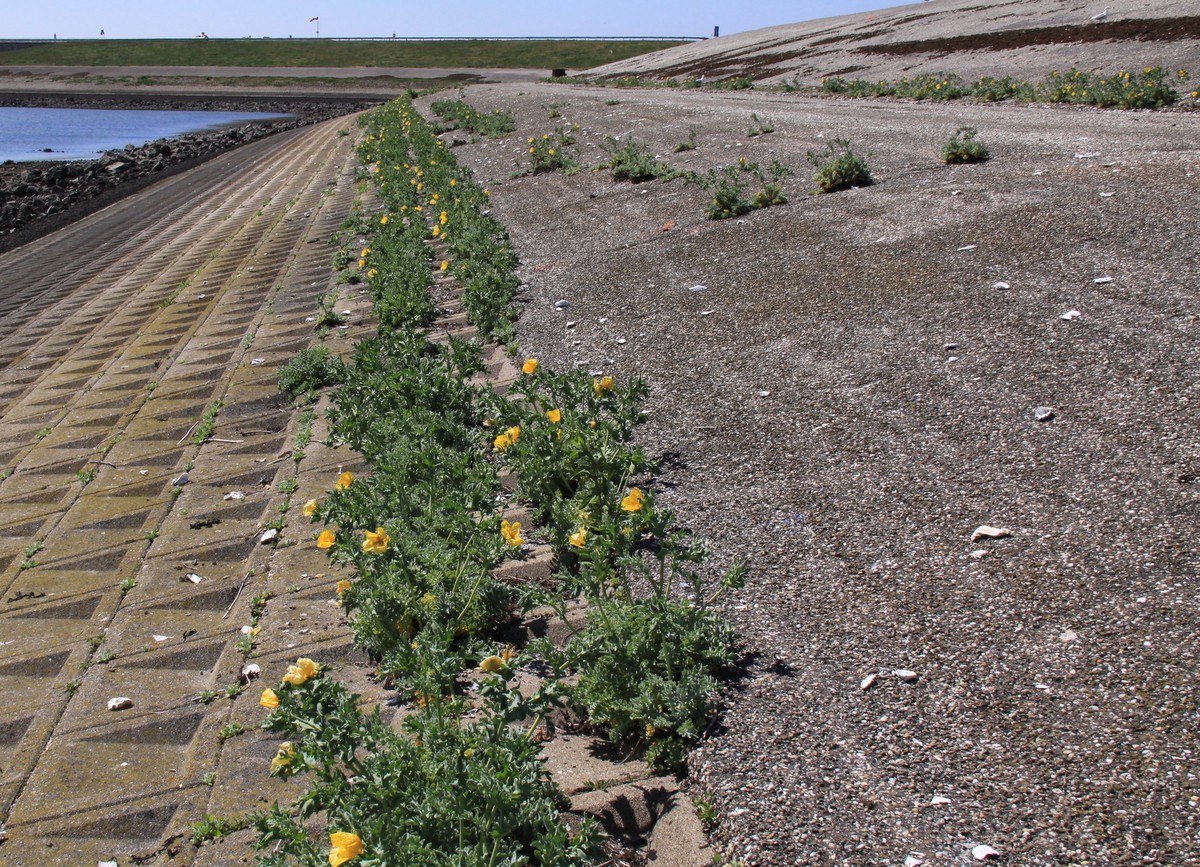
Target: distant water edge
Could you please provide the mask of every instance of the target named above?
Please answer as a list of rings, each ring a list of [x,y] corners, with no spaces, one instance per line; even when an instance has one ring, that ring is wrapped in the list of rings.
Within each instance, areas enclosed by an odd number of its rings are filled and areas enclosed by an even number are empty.
[[[255,120],[280,119],[287,115],[259,112],[139,110],[115,109],[0,107],[0,162],[9,161],[84,160],[96,158],[106,151],[123,148],[128,144],[141,145],[148,142]]]

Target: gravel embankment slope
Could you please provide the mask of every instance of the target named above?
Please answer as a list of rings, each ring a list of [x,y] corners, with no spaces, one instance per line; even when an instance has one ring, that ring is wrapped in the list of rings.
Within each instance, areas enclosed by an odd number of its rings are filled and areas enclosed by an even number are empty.
[[[716,803],[718,845],[748,865],[971,863],[973,846],[992,845],[1006,864],[1199,864],[1196,655],[1200,485],[1199,362],[1200,155],[1195,114],[1122,113],[1035,106],[922,105],[754,94],[595,90],[516,85],[472,87],[466,97],[478,107],[515,109],[520,129],[510,140],[455,148],[491,190],[523,261],[528,306],[519,328],[522,350],[550,364],[647,377],[653,390],[646,443],[666,459],[657,491],[716,550],[715,566],[742,557],[755,567],[750,586],[726,605],[753,658],[721,725],[695,757],[696,791]],[[602,136],[632,134],[674,165],[701,170],[745,157],[791,165],[790,204],[719,223],[704,220],[705,193],[682,184],[615,184],[605,172],[509,179],[530,136],[578,122],[584,163],[599,163]],[[805,150],[842,135],[869,157],[877,186],[812,198]],[[961,124],[977,126],[996,158],[980,166],[945,167],[936,160],[941,143]],[[775,126],[775,134],[747,138],[751,110]],[[1012,530],[1008,538],[971,541],[984,523]],[[695,128],[699,149],[670,154]],[[1034,421],[1037,406],[1053,407],[1052,421]]]
[[[919,74],[953,72],[970,79],[982,74],[1034,79],[1072,67],[1105,74],[1151,66],[1195,71],[1200,62],[1200,14],[1191,0],[1132,0],[1112,6],[1081,0],[933,0],[737,33],[636,57],[591,70],[596,75],[705,76],[711,79],[747,74],[759,81],[800,81],[811,84],[835,75],[868,80],[893,79]],[[1108,9],[1101,22],[1094,19]]]

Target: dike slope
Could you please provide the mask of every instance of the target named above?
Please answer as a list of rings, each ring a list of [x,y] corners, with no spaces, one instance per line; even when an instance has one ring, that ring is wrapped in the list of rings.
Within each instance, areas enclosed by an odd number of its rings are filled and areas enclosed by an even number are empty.
[[[721,598],[752,659],[720,722],[693,759],[693,793],[714,805],[716,850],[751,867],[975,864],[974,847],[993,846],[1002,865],[1199,864],[1196,642],[1200,629],[1200,439],[1197,435],[1200,320],[1195,263],[1200,255],[1200,154],[1196,114],[1105,111],[1046,105],[894,102],[750,91],[585,88],[546,84],[469,88],[466,98],[480,110],[512,109],[519,129],[509,140],[461,144],[454,154],[486,184],[524,266],[520,350],[548,365],[649,380],[645,445],[665,461],[655,495],[715,550],[714,569],[740,557],[753,566],[746,590]],[[576,123],[582,166],[603,162],[605,136],[631,136],[674,167],[701,172],[745,158],[795,169],[784,188],[790,203],[715,223],[705,219],[706,192],[682,183],[617,183],[604,171],[508,178],[528,160],[526,138]],[[814,198],[806,151],[840,135],[869,158],[876,185]],[[944,166],[937,159],[942,142],[960,125],[978,127],[994,158],[983,165]],[[982,524],[1011,530],[1006,538],[972,538]],[[748,137],[752,111],[776,132]],[[671,153],[694,130],[696,149]]]
[[[1071,0],[934,0],[869,12],[814,20],[735,34],[649,54],[593,69],[588,74],[602,76],[698,77],[752,76],[759,83],[791,81],[814,84],[827,77],[891,79],[922,73],[954,72],[968,79],[984,75],[1035,78],[1074,67],[1102,73],[1160,65],[1172,69],[1185,68],[1195,72],[1200,66],[1200,9],[1188,0],[1137,0],[1114,7],[1102,24],[1089,20],[1103,9],[1104,3]]]

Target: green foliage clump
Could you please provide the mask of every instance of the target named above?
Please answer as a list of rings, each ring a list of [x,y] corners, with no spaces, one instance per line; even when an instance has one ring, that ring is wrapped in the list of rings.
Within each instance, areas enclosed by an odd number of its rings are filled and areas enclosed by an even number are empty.
[[[697,145],[696,131],[693,129],[689,131],[689,138],[675,145],[673,152],[680,153],[695,150]]]
[[[610,376],[590,379],[578,371],[556,374],[534,370],[513,387],[519,397],[501,423],[518,422],[497,437],[496,446],[519,477],[518,493],[531,502],[564,569],[560,577],[571,591],[582,593],[593,606],[586,627],[560,652],[544,643],[537,648],[558,672],[576,672],[578,680],[568,693],[575,705],[616,742],[644,744],[648,761],[665,770],[681,771],[686,751],[702,734],[715,711],[716,675],[733,662],[734,635],[710,606],[723,590],[743,585],[745,570],[737,566],[726,575],[717,591],[706,596],[699,568],[708,555],[703,546],[677,526],[674,514],[655,505],[653,493],[631,486],[629,481],[650,469],[645,454],[632,441],[647,387],[638,379],[619,387]]]
[[[752,124],[747,130],[748,137],[755,137],[775,132],[774,127],[768,122],[762,120],[757,114],[752,112],[751,116]]]
[[[431,106],[432,111],[459,128],[488,137],[502,137],[516,130],[516,120],[510,111],[498,109],[489,113],[480,112],[463,99],[434,101]]]
[[[363,714],[358,697],[320,671],[298,684],[285,683],[277,689],[279,703],[263,727],[286,738],[272,763],[272,775],[287,779],[301,773],[316,777],[307,794],[290,810],[278,806],[255,816],[261,867],[325,864],[329,848],[313,841],[305,821],[320,816],[333,845],[352,845],[366,863],[411,864],[454,864],[463,867],[534,864],[544,867],[585,867],[598,862],[600,834],[594,822],[586,819],[573,833],[559,815],[566,800],[550,780],[535,741],[539,717],[548,709],[551,697],[538,694],[527,700],[506,684],[507,670],[490,676],[481,684],[484,707],[469,720],[465,701],[427,695],[397,732],[377,712]]]
[[[787,199],[782,190],[782,181],[791,175],[791,170],[774,159],[765,171],[758,163],[741,158],[738,163],[710,170],[706,175],[692,175],[688,181],[699,185],[709,193],[711,198],[706,210],[706,217],[711,220],[725,219],[742,215],[752,210],[786,203]],[[759,190],[751,197],[748,191],[753,180],[758,182]]]
[[[656,179],[668,181],[680,176],[681,173],[658,161],[647,146],[629,137],[622,141],[609,135],[601,146],[610,158],[602,167],[609,168],[615,181],[628,180],[634,183],[639,183]]]
[[[986,161],[990,158],[990,152],[986,145],[976,139],[977,130],[970,127],[960,127],[942,147],[940,158],[943,163],[970,163]]]
[[[866,161],[852,151],[848,139],[835,139],[828,143],[824,151],[808,151],[808,160],[816,169],[814,177],[818,193],[827,193],[851,188],[871,185],[873,181]]]
[[[707,83],[707,89],[735,91],[750,89],[754,87],[753,79],[747,76],[735,76],[717,80]]]
[[[575,132],[577,127],[560,127],[552,133],[545,134],[540,137],[529,137],[528,142],[528,151],[530,163],[527,173],[535,175],[561,170],[569,174],[577,172],[579,168],[578,162],[568,148],[575,144]]]
[[[279,376],[279,388],[291,401],[308,400],[321,388],[340,383],[345,375],[345,366],[341,359],[332,353],[324,346],[316,346],[304,349],[281,370]]]
[[[971,84],[965,84],[957,74],[932,73],[891,81],[873,82],[832,77],[821,82],[824,92],[860,97],[880,96],[922,100],[943,100],[973,97],[988,102],[1012,99],[1025,102],[1063,103],[1127,109],[1158,108],[1173,104],[1181,98],[1180,90],[1190,79],[1190,74],[1181,68],[1173,77],[1160,66],[1148,66],[1139,71],[1121,71],[1109,77],[1073,68],[1066,73],[1053,72],[1040,82],[983,76]]]

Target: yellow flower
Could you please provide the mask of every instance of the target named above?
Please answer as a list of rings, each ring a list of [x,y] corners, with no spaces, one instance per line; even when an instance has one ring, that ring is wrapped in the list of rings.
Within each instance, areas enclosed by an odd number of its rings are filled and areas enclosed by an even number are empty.
[[[362,547],[364,552],[373,553],[382,553],[386,552],[390,541],[390,538],[383,527],[377,527],[376,532],[367,531],[365,537]]]
[[[522,366],[522,371],[524,374],[531,375],[535,374],[539,367],[539,362],[534,358],[530,358],[525,360]]]
[[[369,247],[364,247],[360,253],[360,257],[364,258],[368,256],[371,252]]]
[[[643,506],[644,495],[640,488],[635,487],[631,489],[629,494],[622,499],[621,506],[624,511],[631,512],[636,512],[641,510]]]
[[[439,221],[441,225],[446,225],[448,222],[448,212],[442,211],[439,216]]]
[[[331,848],[329,855],[329,864],[333,867],[337,867],[364,854],[365,847],[360,837],[356,834],[344,832],[332,832],[330,836]]]
[[[303,513],[305,517],[311,518],[315,513],[319,505],[318,501],[315,499],[311,499],[306,502],[303,508]]]
[[[582,550],[586,545],[588,533],[587,529],[582,527],[569,537],[569,542],[571,546]]]
[[[514,444],[519,441],[521,430],[519,426],[514,426],[508,428],[505,432],[496,437],[494,441],[494,446],[498,451],[503,451],[509,446]]]
[[[559,409],[556,408],[546,411],[545,416],[552,424],[560,424],[562,416]]]
[[[283,742],[280,746],[276,756],[272,759],[270,767],[272,772],[290,765],[296,754],[295,748],[291,742]]]
[[[520,547],[525,541],[521,534],[521,522],[515,522],[510,523],[506,520],[502,520],[500,529],[503,537],[509,546],[516,547]]]
[[[554,156],[555,154],[555,149],[551,148],[547,151],[550,156]]]
[[[387,225],[389,221],[388,215],[383,215],[380,219],[380,225]]]
[[[491,196],[491,194],[490,190],[485,188],[483,192],[486,198]]]
[[[454,188],[457,184],[457,180],[452,178],[449,182],[449,186]]]
[[[449,260],[443,260],[440,265],[439,270],[443,272],[447,271],[450,266]]]
[[[280,706],[280,700],[277,694],[272,689],[268,688],[263,691],[260,697],[260,705],[266,708],[273,709]]]
[[[501,670],[505,667],[505,661],[498,656],[490,656],[481,660],[479,668],[485,672],[490,673],[495,673]]]
[[[308,658],[299,658],[295,664],[289,666],[287,671],[283,677],[282,681],[296,686],[300,685],[317,674],[320,670],[320,666],[312,660]]]
[[[363,258],[358,258],[357,264],[360,269],[366,267],[366,260]]]
[[[432,229],[432,237],[438,237],[441,233],[441,226],[434,226]]]
[[[330,548],[336,543],[336,535],[333,531],[326,529],[321,532],[317,538],[316,547],[323,550]]]
[[[339,476],[335,486],[336,490],[344,490],[350,486],[353,480],[353,474],[349,472],[342,472]]]
[[[594,391],[597,396],[601,396],[605,393],[613,389],[615,382],[612,376],[605,376],[594,380],[593,385]]]
[[[350,581],[346,579],[340,579],[336,585],[336,592],[339,596],[350,589],[352,585]]]

